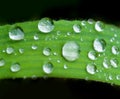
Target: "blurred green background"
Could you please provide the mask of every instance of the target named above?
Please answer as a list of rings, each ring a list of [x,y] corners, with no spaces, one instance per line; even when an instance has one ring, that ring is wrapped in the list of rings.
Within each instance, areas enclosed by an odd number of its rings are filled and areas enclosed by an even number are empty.
[[[85,19],[92,18],[96,20],[100,20],[119,26],[120,20],[119,7],[119,3],[114,0],[114,1],[96,0],[97,1],[89,0],[0,0],[0,23],[1,25],[8,24],[13,24],[17,22],[21,22],[33,20],[37,20],[43,17],[49,17],[56,20],[63,19],[73,20],[76,19]],[[43,99],[47,98],[51,99],[51,98],[55,99],[62,98],[77,99],[100,98],[104,98],[105,95],[109,98],[120,96],[120,88],[116,86],[113,85],[96,82],[82,80],[66,79],[48,78],[50,79],[48,79],[39,78],[34,80],[30,79],[22,80],[24,79],[14,79],[16,80],[10,79],[4,80],[0,80],[0,99],[4,99],[8,98],[17,99],[27,98],[32,99]]]

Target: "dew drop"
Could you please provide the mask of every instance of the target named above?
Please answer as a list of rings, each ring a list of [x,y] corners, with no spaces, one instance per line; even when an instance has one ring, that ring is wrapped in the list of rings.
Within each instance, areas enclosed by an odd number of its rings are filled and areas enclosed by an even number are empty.
[[[61,35],[61,32],[59,31],[57,31],[57,35]]]
[[[78,24],[74,24],[73,27],[74,32],[76,33],[80,33],[81,31],[81,26]]]
[[[8,54],[12,54],[14,52],[14,48],[10,46],[9,45],[6,49],[6,53]]]
[[[119,80],[120,80],[120,75],[116,75],[116,79]]]
[[[95,23],[94,22],[94,20],[90,18],[89,20],[88,18],[88,23],[91,24]]]
[[[106,44],[105,40],[101,39],[98,39],[98,38],[94,40],[93,45],[95,51],[100,52],[104,52],[105,50]]]
[[[35,50],[39,47],[38,46],[33,44],[31,47],[34,51]]]
[[[4,66],[5,64],[5,60],[2,58],[0,58],[0,67]]]
[[[100,22],[102,21],[97,21],[95,24],[95,30],[99,32],[102,32],[103,31],[105,26],[104,23]]]
[[[114,55],[118,55],[119,53],[119,48],[116,46],[112,46],[112,52]]]
[[[46,63],[43,65],[43,71],[47,74],[48,74],[52,73],[53,69],[54,68],[52,63],[50,62]]]
[[[82,22],[81,20],[81,25],[84,26],[86,25],[86,21],[84,19]]]
[[[23,30],[19,27],[16,26],[16,27],[11,28],[9,31],[9,38],[12,40],[18,41],[24,39],[24,34]]]
[[[74,61],[79,58],[80,51],[80,47],[76,42],[72,41],[69,41],[65,43],[62,49],[62,54],[64,58],[68,61]]]
[[[70,36],[71,34],[71,32],[67,32],[67,35]]]
[[[106,58],[104,58],[103,63],[103,67],[107,69],[108,68],[110,67],[110,64],[108,59]]]
[[[68,67],[65,63],[64,65],[64,69],[68,69]]]
[[[42,32],[45,33],[49,33],[50,32],[54,29],[54,25],[53,21],[49,18],[43,18],[39,21],[38,25],[38,29]]]
[[[90,64],[91,63],[87,64],[86,69],[86,70],[89,74],[93,74],[92,75],[96,73],[97,71],[96,65],[92,63]]]
[[[118,66],[118,60],[114,58],[113,57],[110,61],[111,66],[113,66],[115,68],[119,67]]]
[[[16,72],[20,71],[21,68],[19,63],[15,63],[11,65],[10,69],[12,72]]]
[[[51,49],[47,47],[43,49],[43,53],[45,56],[49,56],[51,53]]]
[[[22,54],[24,53],[24,49],[23,48],[19,48],[19,53]]]
[[[97,58],[97,53],[94,51],[89,51],[88,56],[88,58],[92,60],[96,60]]]
[[[34,40],[39,40],[39,35],[37,34],[34,35]]]

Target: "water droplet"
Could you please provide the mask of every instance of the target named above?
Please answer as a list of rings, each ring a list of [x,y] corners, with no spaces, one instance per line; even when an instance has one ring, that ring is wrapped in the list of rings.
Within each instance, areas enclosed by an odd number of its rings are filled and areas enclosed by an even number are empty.
[[[68,67],[65,63],[64,65],[64,69],[68,69]]]
[[[106,44],[105,40],[101,39],[98,39],[98,38],[94,40],[93,45],[95,51],[100,52],[104,52],[105,50]]]
[[[14,48],[10,46],[9,45],[6,49],[6,53],[8,54],[12,54],[14,52]]]
[[[94,20],[90,18],[89,20],[88,18],[88,23],[91,24],[95,23],[94,22]]]
[[[48,74],[52,73],[53,69],[54,68],[52,63],[50,62],[46,63],[43,65],[43,71],[47,74]]]
[[[90,64],[87,64],[86,69],[89,74],[95,74],[97,71],[96,65],[92,63],[88,63]]]
[[[12,72],[16,72],[20,71],[21,68],[19,63],[15,63],[11,65],[10,69]]]
[[[97,53],[94,51],[89,51],[88,56],[88,58],[92,60],[96,60],[97,58]]]
[[[116,46],[112,46],[112,52],[114,55],[118,55],[119,53],[119,48]]]
[[[57,35],[60,35],[62,33],[59,31],[57,31]]]
[[[23,48],[19,48],[19,53],[22,54],[24,53],[24,49]]]
[[[61,62],[58,58],[57,62],[60,63]]]
[[[16,26],[16,27],[11,28],[9,32],[9,37],[11,40],[15,40],[18,41],[24,39],[24,33],[22,29],[20,27]]]
[[[84,26],[86,25],[86,21],[84,19],[82,22],[81,20],[81,25]]]
[[[98,21],[95,23],[95,27],[96,31],[101,32],[103,31],[105,26],[104,23],[100,22],[102,21]]]
[[[108,67],[109,69],[110,65],[109,60],[105,57],[103,61],[103,67],[107,69]]]
[[[54,29],[54,25],[53,21],[49,18],[43,18],[39,21],[38,25],[38,29],[42,32],[45,33],[49,33],[50,32]]]
[[[67,35],[70,36],[71,34],[71,32],[67,32]]]
[[[120,75],[116,75],[116,79],[119,80],[120,80]]]
[[[5,60],[2,58],[0,58],[0,67],[4,66],[5,64]]]
[[[49,56],[51,53],[51,49],[46,47],[46,48],[43,49],[43,53],[45,56]]]
[[[34,35],[34,40],[39,40],[39,35],[37,34]]]
[[[56,56],[59,54],[55,52],[54,51],[53,55]]]
[[[74,61],[79,58],[80,50],[80,46],[75,42],[73,41],[69,41],[65,43],[62,49],[62,54],[65,59],[69,61]]]
[[[39,47],[38,46],[33,44],[31,47],[34,51],[35,50]]]
[[[113,79],[112,75],[109,75],[108,78],[109,80],[113,80]]]
[[[74,24],[73,27],[74,32],[76,33],[80,33],[81,31],[81,26],[78,24]]]
[[[112,67],[113,66],[115,68],[119,67],[118,66],[118,60],[114,58],[113,57],[110,61]]]

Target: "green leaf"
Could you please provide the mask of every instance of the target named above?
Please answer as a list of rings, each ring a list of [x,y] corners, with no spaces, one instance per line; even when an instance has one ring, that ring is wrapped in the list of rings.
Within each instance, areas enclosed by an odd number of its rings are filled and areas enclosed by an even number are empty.
[[[90,19],[88,21],[84,20],[77,20],[73,21],[63,20],[55,21],[54,19],[53,23],[44,23],[44,29],[46,29],[46,24],[48,25],[47,29],[49,29],[49,32],[40,31],[40,26],[38,30],[38,25],[39,21],[34,21],[28,22],[18,23],[11,25],[0,26],[0,79],[12,78],[37,77],[46,77],[65,78],[84,79],[109,83],[120,85],[120,61],[119,63],[120,55],[120,45],[119,47],[120,40],[119,38],[120,28],[116,27],[116,26],[99,21],[95,21]],[[13,29],[14,31],[15,36],[16,35],[22,32],[24,35],[21,39],[17,39],[17,40],[10,38],[10,34],[9,34]],[[18,31],[14,29],[19,27]],[[51,25],[53,25],[53,26],[51,30]]]

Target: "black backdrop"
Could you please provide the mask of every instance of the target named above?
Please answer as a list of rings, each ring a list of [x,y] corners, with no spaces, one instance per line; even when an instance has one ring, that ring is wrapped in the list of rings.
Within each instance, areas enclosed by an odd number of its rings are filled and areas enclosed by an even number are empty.
[[[120,18],[119,3],[114,0],[110,1],[100,0],[92,1],[94,0],[15,0],[0,0],[0,23],[1,25],[8,24],[12,24],[16,22],[20,22],[39,19],[43,17],[49,17],[57,20],[60,19],[67,19],[71,20],[78,19],[85,19],[92,18],[96,20],[100,20],[119,26],[120,20]],[[40,78],[35,80],[27,79],[28,80],[19,79],[11,80],[13,79],[4,80],[0,80],[0,99],[13,98],[19,99],[24,98],[36,99],[55,98],[60,98],[79,99],[98,98],[100,97],[104,99],[106,95],[108,99],[109,98],[111,97],[115,98],[120,95],[120,89],[118,86],[96,82],[82,80],[64,79],[50,78],[52,79],[44,79]]]

